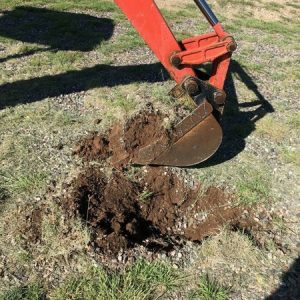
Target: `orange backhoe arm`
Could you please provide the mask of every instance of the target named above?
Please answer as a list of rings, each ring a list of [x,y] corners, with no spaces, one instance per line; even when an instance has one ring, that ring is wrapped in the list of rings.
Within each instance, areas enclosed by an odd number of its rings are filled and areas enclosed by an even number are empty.
[[[149,46],[177,84],[169,93],[173,98],[182,99],[189,107],[193,107],[193,111],[175,126],[172,131],[168,133],[168,140],[163,137],[140,149],[138,154],[131,163],[140,164],[180,166],[188,166],[197,164],[211,157],[218,149],[222,141],[222,129],[220,123],[226,96],[223,88],[230,61],[231,54],[236,48],[236,44],[232,36],[225,32],[223,28],[205,0],[193,0],[197,5],[213,28],[213,32],[190,38],[181,41],[177,41],[157,6],[154,0],[114,0]],[[212,63],[211,72],[204,78],[197,77],[197,66],[208,62]]]
[[[193,67],[194,67],[206,62],[213,62],[213,67],[209,82],[217,88],[222,90],[228,69],[231,53],[235,50],[236,46],[234,39],[229,34],[225,32],[222,26],[208,5],[204,0],[194,0],[214,30],[214,32],[186,39],[182,41],[177,41],[165,20],[161,14],[154,0],[115,0],[116,3],[125,14],[130,21],[175,81],[180,84],[188,77],[197,77]]]

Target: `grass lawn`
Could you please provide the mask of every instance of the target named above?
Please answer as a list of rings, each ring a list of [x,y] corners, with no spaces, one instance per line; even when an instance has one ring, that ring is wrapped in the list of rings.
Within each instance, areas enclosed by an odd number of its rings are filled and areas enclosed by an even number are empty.
[[[299,102],[300,88],[299,53],[300,7],[295,1],[271,0],[248,1],[238,0],[208,0],[228,31],[233,34],[238,44],[238,50],[234,53],[226,83],[227,102],[223,120],[224,138],[221,148],[211,159],[195,168],[185,169],[186,174],[202,182],[203,187],[218,187],[233,195],[238,205],[243,205],[249,210],[254,209],[258,219],[267,221],[274,236],[262,233],[263,246],[257,244],[250,233],[224,227],[220,232],[199,243],[187,242],[179,252],[181,256],[161,255],[159,259],[149,260],[138,257],[135,262],[126,262],[123,267],[113,270],[101,264],[91,249],[89,228],[78,219],[67,218],[55,199],[65,192],[70,181],[84,167],[84,162],[72,154],[76,143],[91,132],[104,131],[117,122],[126,120],[150,102],[161,111],[173,115],[175,105],[167,95],[174,83],[112,0],[56,0],[52,1],[30,0],[2,0],[0,4],[0,254],[0,299],[7,300],[73,299],[200,299],[211,300],[240,299],[263,299],[271,295],[299,295],[300,278],[299,271],[299,226],[300,126]],[[210,29],[191,0],[156,0],[178,39],[203,33]],[[151,193],[146,191],[141,196],[145,202]],[[43,216],[37,213],[42,208]],[[36,242],[36,231],[40,238]]]

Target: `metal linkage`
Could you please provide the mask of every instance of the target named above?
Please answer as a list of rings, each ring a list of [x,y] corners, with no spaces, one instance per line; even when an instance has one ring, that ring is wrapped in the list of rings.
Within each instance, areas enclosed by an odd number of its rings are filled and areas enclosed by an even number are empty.
[[[214,32],[201,35],[189,38],[182,41],[177,41],[165,20],[161,14],[154,0],[114,0],[125,14],[170,74],[178,84],[182,83],[187,76],[197,77],[194,68],[206,62],[212,62],[213,65],[210,83],[218,88],[223,88],[224,81],[227,73],[231,54],[236,48],[236,44],[232,36],[225,32],[222,26],[213,12],[205,0],[194,0],[197,5],[213,28]]]
[[[172,77],[177,83],[170,93],[174,97],[183,100],[187,99],[193,111],[168,132],[168,138],[163,137],[139,149],[138,155],[132,162],[138,164],[147,164],[177,166],[187,166],[194,165],[207,159],[217,151],[222,141],[222,130],[219,118],[222,114],[224,101],[226,96],[223,90],[224,83],[228,69],[232,52],[236,49],[235,40],[224,29],[208,5],[204,0],[194,0],[212,27],[214,32],[186,39],[182,41],[177,41],[160,12],[154,0],[115,0],[121,9]],[[198,78],[196,68],[206,62],[212,62],[212,70],[207,81],[202,80]]]

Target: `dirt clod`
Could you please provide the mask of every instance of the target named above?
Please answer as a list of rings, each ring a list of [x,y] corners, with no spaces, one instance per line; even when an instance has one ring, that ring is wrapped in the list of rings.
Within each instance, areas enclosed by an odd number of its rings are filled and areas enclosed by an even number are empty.
[[[220,189],[213,187],[204,190],[199,182],[193,185],[188,185],[186,181],[170,168],[162,167],[148,167],[140,170],[133,176],[126,176],[125,168],[130,169],[129,163],[138,156],[139,149],[156,141],[165,139],[169,142],[168,132],[163,125],[164,116],[150,105],[147,109],[134,116],[123,125],[117,124],[105,134],[94,133],[86,139],[81,142],[75,152],[86,160],[95,160],[108,161],[109,168],[113,167],[112,175],[108,176],[101,171],[91,167],[79,175],[73,182],[71,195],[64,202],[65,211],[72,216],[79,215],[82,219],[92,230],[92,238],[91,245],[101,252],[115,257],[121,251],[129,249],[141,244],[149,250],[162,251],[170,251],[177,242],[187,240],[198,242],[211,235],[216,233],[225,225],[235,231],[248,232],[251,237],[258,231],[258,224],[250,214],[244,214],[242,207],[236,206],[234,198]]]
[[[34,210],[29,213],[26,217],[25,224],[23,224],[23,226],[21,230],[22,233],[25,238],[27,244],[34,244],[38,243],[41,239],[42,235],[42,224],[43,214],[41,209],[39,208],[35,208]]]
[[[88,138],[83,142],[78,145],[74,151],[75,154],[78,154],[83,157],[87,160],[94,160],[96,159],[103,160],[107,159],[110,155],[109,146],[108,148],[109,143],[108,139],[109,138],[104,135],[99,135],[95,133],[90,137]]]

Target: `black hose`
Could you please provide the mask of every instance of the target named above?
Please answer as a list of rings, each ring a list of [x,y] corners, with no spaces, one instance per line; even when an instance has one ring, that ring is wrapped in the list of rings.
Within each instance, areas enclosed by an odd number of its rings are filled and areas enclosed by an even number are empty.
[[[205,0],[194,0],[194,1],[199,8],[207,19],[209,23],[213,26],[217,24],[219,22],[218,19]]]

